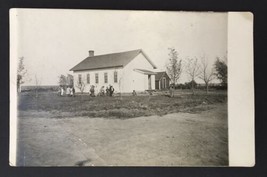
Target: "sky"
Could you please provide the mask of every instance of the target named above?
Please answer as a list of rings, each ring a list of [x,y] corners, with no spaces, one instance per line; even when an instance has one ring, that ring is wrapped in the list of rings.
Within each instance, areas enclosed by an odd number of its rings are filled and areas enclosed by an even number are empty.
[[[25,85],[33,85],[35,75],[40,81],[41,85],[54,85],[58,84],[58,76],[61,74],[73,74],[69,70],[88,56],[88,50],[94,50],[96,55],[142,49],[156,65],[159,71],[163,71],[168,61],[169,48],[175,48],[178,53],[180,58],[184,60],[188,57],[200,57],[205,55],[211,67],[217,56],[222,58],[227,56],[227,13],[201,12],[136,11],[96,10],[30,9],[18,9],[15,11],[16,17],[14,21],[17,24],[16,31],[17,38],[16,57],[24,57],[24,64],[28,71],[28,75],[26,80]],[[184,71],[179,82],[188,82],[188,77]]]

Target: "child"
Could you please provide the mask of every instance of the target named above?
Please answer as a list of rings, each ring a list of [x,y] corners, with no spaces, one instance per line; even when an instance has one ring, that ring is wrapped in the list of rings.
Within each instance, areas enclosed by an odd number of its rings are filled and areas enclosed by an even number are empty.
[[[100,96],[104,96],[105,95],[104,92],[104,86],[102,86],[99,93]]]
[[[73,94],[73,90],[74,89],[70,88],[70,95],[72,98]]]
[[[109,89],[110,88],[106,87],[106,96],[109,96]]]
[[[68,86],[66,90],[66,95],[69,96],[70,94],[70,88]]]
[[[112,98],[115,88],[114,90],[113,86],[110,86],[109,93],[110,91],[110,95]]]
[[[61,87],[61,91],[60,95],[63,96],[64,95],[64,91],[63,87]]]
[[[75,89],[76,88],[72,87],[73,97],[75,97]]]
[[[94,85],[92,85],[90,89],[90,96],[94,97],[95,96],[95,92]]]

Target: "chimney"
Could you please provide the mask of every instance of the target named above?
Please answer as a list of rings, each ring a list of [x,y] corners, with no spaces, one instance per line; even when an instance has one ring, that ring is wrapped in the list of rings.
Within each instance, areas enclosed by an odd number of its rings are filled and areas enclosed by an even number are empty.
[[[93,57],[94,55],[94,50],[89,50],[89,57]]]

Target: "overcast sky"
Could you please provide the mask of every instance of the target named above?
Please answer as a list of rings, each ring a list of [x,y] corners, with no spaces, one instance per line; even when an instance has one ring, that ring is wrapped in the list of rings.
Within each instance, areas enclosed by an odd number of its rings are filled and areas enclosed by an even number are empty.
[[[18,57],[23,56],[25,59],[25,65],[31,79],[36,75],[40,79],[42,85],[54,85],[58,83],[58,76],[61,74],[73,73],[68,70],[88,56],[88,50],[94,50],[96,55],[139,49],[143,49],[145,52],[157,66],[159,70],[164,70],[168,57],[169,52],[168,48],[172,47],[176,49],[182,59],[186,57],[198,57],[205,55],[209,61],[210,65],[214,63],[216,56],[222,57],[226,56],[227,48],[227,13],[168,12],[156,11],[138,11],[74,10],[44,10],[20,9],[16,11],[18,27],[17,26],[18,42]],[[180,82],[188,81],[185,72],[181,77]],[[24,85],[33,84],[33,78],[32,80]]]

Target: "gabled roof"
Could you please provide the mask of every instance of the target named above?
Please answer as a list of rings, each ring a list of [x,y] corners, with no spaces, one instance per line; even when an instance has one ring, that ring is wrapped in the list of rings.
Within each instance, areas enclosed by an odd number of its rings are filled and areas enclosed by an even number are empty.
[[[106,68],[117,67],[123,67],[126,65],[135,58],[138,54],[142,53],[144,56],[153,67],[156,68],[156,67],[153,63],[144,52],[141,49],[130,51],[118,53],[113,53],[109,54],[101,55],[90,57],[85,58],[84,60],[72,68],[70,71],[74,71],[89,70]]]
[[[167,76],[169,78],[168,74],[164,71],[162,72],[157,72],[157,74],[155,76],[155,80],[160,80],[163,76]]]

